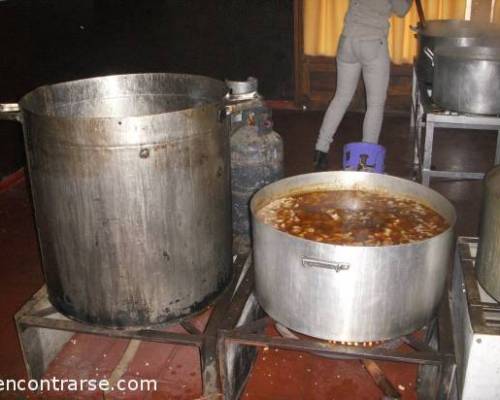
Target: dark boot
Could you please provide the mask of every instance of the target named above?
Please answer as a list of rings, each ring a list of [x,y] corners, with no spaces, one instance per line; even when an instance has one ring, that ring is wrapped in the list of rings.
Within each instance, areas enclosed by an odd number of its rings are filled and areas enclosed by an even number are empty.
[[[321,171],[326,171],[328,166],[328,153],[323,152],[318,150],[316,150],[314,154],[314,158],[313,162],[314,166],[314,171],[318,172]]]

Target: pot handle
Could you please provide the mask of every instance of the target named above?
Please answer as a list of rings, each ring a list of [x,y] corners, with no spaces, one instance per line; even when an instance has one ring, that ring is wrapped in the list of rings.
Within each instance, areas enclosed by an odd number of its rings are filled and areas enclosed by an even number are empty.
[[[303,256],[302,259],[302,265],[307,268],[320,268],[324,269],[333,270],[338,273],[339,272],[347,270],[350,268],[350,264],[346,262],[342,262],[328,261],[314,259]]]
[[[18,103],[0,103],[0,120],[15,120],[20,122],[21,120],[21,114],[20,107]]]
[[[435,66],[434,61],[434,52],[430,49],[431,48],[425,47],[423,51],[425,55],[429,58],[432,64],[432,68],[433,67]]]

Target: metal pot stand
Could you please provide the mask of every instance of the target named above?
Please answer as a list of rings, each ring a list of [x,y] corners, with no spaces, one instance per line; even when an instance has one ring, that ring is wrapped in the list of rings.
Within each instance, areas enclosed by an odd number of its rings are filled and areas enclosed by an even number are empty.
[[[412,84],[412,98],[410,126],[414,131],[414,170],[423,184],[429,187],[431,178],[468,179],[476,180],[483,179],[485,173],[463,171],[431,170],[434,135],[438,128],[490,130],[498,131],[494,165],[500,164],[500,116],[494,116],[454,113],[438,108],[432,101],[428,92],[429,86],[424,83],[417,73],[414,66]],[[425,126],[425,137],[421,134]]]
[[[251,258],[239,256],[235,261],[235,278],[217,302],[204,332],[198,331],[187,318],[180,323],[187,333],[174,333],[162,331],[163,327],[143,329],[114,329],[97,327],[70,320],[54,310],[48,301],[44,287],[15,315],[16,323],[29,378],[41,379],[48,366],[75,332],[152,342],[178,344],[198,347],[200,354],[204,399],[218,399],[221,392],[225,400],[234,400],[239,398],[260,348],[267,347],[309,352],[336,359],[357,359],[361,361],[384,395],[385,400],[398,398],[398,393],[377,366],[376,361],[388,361],[419,364],[418,399],[454,399],[455,361],[447,296],[442,301],[438,317],[429,324],[423,341],[411,334],[396,340],[403,342],[413,349],[412,353],[397,351],[394,340],[381,346],[371,348],[337,345],[307,337],[294,338],[270,336],[264,332],[267,325],[274,322],[266,315],[253,294],[254,276]]]
[[[252,274],[247,273],[248,269],[251,264],[251,258],[246,255],[235,256],[233,264],[234,272],[233,280],[215,302],[213,310],[203,332],[197,329],[190,321],[193,315],[182,319],[179,323],[187,333],[165,332],[166,325],[138,329],[134,328],[115,329],[86,324],[68,318],[56,311],[49,301],[45,284],[16,314],[15,319],[16,326],[27,373],[29,378],[38,380],[42,379],[49,365],[75,333],[81,333],[146,342],[194,346],[199,350],[200,355],[203,392],[204,398],[218,398],[220,393],[219,384],[216,352],[217,332],[220,328],[230,329],[234,327],[253,286]]]
[[[417,391],[418,399],[455,399],[456,392],[455,379],[456,368],[451,326],[450,310],[447,295],[443,296],[438,315],[425,329],[425,339],[420,340],[411,334],[398,339],[414,350],[410,353],[398,351],[395,346],[387,345],[369,348],[341,345],[300,335],[300,338],[293,338],[289,335],[281,336],[272,336],[264,332],[269,324],[276,324],[262,309],[252,293],[247,299],[245,306],[234,329],[221,329],[218,335],[218,346],[219,371],[224,400],[237,400],[242,394],[259,350],[263,348],[275,348],[306,352],[334,359],[356,359],[361,361],[383,394],[385,399],[399,398],[398,393],[376,365],[376,361],[387,361],[416,364],[420,367],[417,382]],[[237,294],[232,301],[241,301]]]

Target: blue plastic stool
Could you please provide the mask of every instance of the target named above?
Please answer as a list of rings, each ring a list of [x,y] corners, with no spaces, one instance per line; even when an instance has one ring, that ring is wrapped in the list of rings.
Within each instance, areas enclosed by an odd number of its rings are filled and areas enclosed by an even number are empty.
[[[353,142],[345,145],[343,151],[343,169],[351,171],[366,171],[379,173],[383,173],[385,168],[384,162],[386,151],[383,146],[376,144],[364,142]]]

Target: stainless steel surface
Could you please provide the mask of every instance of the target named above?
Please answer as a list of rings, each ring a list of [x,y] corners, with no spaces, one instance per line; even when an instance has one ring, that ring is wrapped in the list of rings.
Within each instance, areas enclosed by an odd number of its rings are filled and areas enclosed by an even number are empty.
[[[478,254],[476,269],[479,283],[483,286],[486,291],[498,301],[500,301],[500,166],[497,166],[486,175],[483,188],[483,203],[480,227],[480,236]]]
[[[452,311],[453,333],[457,362],[457,380],[460,399],[465,400],[479,399],[491,400],[500,398],[500,304],[488,295],[479,284],[476,277],[477,267],[476,253],[478,246],[478,238],[458,237],[453,272],[453,282],[450,300]]]
[[[445,109],[462,113],[487,114],[493,115],[500,114],[500,47],[438,47],[435,52],[434,62],[435,60],[433,91],[433,99],[436,104]]]
[[[475,46],[489,44],[499,39],[495,37],[500,32],[499,27],[493,24],[479,24],[463,20],[428,20],[424,26],[417,29],[417,35],[419,42],[419,48],[417,60],[417,67],[419,74],[426,83],[433,83],[433,68],[432,61],[425,53],[429,51],[434,52],[437,47],[442,46]]]
[[[227,90],[223,82],[204,77],[170,74],[138,74],[102,77],[40,87],[22,98],[20,102],[32,191],[44,272],[51,301],[58,310],[76,319],[105,326],[144,326],[162,323],[196,311],[208,304],[227,284],[231,275],[231,219],[228,121],[220,120],[224,113],[223,99]]]
[[[270,316],[287,327],[308,335],[324,339],[357,342],[389,339],[409,333],[427,324],[436,311],[443,292],[452,243],[455,212],[450,202],[436,192],[416,183],[391,176],[361,172],[338,171],[301,175],[276,182],[260,190],[253,198],[251,204],[253,219],[254,251],[257,296],[260,303]],[[255,216],[255,212],[270,200],[293,193],[317,188],[340,189],[361,189],[383,191],[416,199],[429,205],[446,218],[450,225],[449,229],[437,236],[417,243],[393,246],[368,247],[364,246],[343,246],[316,242],[289,235],[259,221]]]
[[[435,133],[440,132],[439,128],[465,129],[486,130],[494,130],[498,132],[497,139],[494,165],[500,164],[500,117],[452,113],[448,111],[444,111],[436,107],[431,101],[426,87],[418,78],[414,69],[412,84],[412,108],[411,125],[414,130],[414,165],[421,177],[421,182],[428,187],[432,178],[467,179],[483,179],[485,173],[477,172],[442,170],[431,170],[433,145]],[[421,134],[425,127],[424,135]]]

